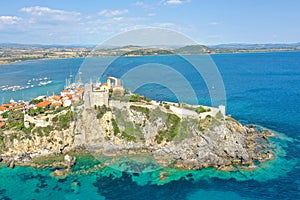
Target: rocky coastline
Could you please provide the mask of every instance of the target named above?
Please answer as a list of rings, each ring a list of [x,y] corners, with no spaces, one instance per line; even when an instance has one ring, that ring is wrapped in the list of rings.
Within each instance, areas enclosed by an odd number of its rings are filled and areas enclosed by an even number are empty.
[[[228,171],[243,170],[254,170],[267,160],[272,160],[275,156],[272,150],[272,144],[269,139],[274,134],[267,130],[259,130],[254,126],[244,126],[229,116],[225,116],[209,107],[199,114],[194,106],[185,105],[179,113],[174,111],[175,106],[179,110],[179,105],[172,104],[164,105],[154,102],[123,102],[118,100],[110,102],[110,107],[102,106],[91,108],[86,108],[82,105],[68,108],[72,113],[72,117],[67,123],[67,128],[57,129],[53,121],[53,126],[47,134],[36,132],[25,133],[19,130],[7,130],[3,132],[4,146],[0,152],[0,161],[12,169],[15,165],[38,167],[36,168],[50,167],[59,169],[53,172],[54,176],[64,177],[76,163],[76,156],[69,156],[73,152],[87,151],[91,155],[98,155],[110,157],[118,157],[143,154],[151,155],[154,161],[162,167],[170,167],[178,169],[195,170],[212,167],[218,170]],[[68,111],[64,110],[56,116],[64,116]],[[35,160],[43,160],[46,162],[39,162]],[[105,166],[111,164],[106,162]]]

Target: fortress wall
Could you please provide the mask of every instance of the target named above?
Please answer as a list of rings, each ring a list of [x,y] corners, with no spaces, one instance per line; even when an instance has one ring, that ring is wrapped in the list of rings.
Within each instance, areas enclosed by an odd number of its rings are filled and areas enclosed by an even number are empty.
[[[127,102],[123,102],[116,100],[110,100],[109,103],[110,108],[111,107],[115,107],[119,109],[123,108],[124,107],[128,107],[131,105]]]

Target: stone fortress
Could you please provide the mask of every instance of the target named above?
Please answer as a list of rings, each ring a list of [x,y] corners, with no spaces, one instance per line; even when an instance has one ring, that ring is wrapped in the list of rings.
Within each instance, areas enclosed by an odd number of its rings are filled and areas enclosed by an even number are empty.
[[[113,106],[118,107],[122,107],[124,106],[128,108],[129,104],[124,104],[119,101],[114,101],[109,98],[112,96],[124,96],[125,91],[122,80],[111,76],[110,75],[107,79],[106,83],[101,84],[99,83],[93,83],[91,82],[84,85],[84,91],[82,100],[84,101],[84,108],[91,108],[95,106],[102,106],[104,105],[108,107]],[[203,120],[207,115],[216,116],[217,112],[221,112],[225,117],[226,113],[226,109],[224,105],[221,105],[217,108],[205,106],[201,106],[211,111],[198,114],[188,109],[183,108],[180,103],[168,102],[164,102],[162,103],[170,105],[170,110],[182,118],[192,116],[199,116]],[[150,107],[159,105],[160,102],[153,100]]]
[[[111,77],[107,77],[107,82],[103,84],[97,83],[91,83],[85,84],[84,89],[84,93],[83,97],[84,105],[85,108],[89,108],[95,106],[103,106],[101,105],[109,106],[109,99],[110,95],[119,96],[123,96],[124,94],[124,89],[123,85],[122,80],[114,77],[109,76]]]

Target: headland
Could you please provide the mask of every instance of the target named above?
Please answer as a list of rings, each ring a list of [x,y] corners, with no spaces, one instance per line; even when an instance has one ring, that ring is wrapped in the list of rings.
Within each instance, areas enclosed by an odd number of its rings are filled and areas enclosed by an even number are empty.
[[[151,156],[155,162],[162,167],[171,167],[179,169],[199,169],[212,167],[218,170],[232,171],[239,170],[254,170],[261,163],[274,157],[268,137],[272,135],[271,131],[259,130],[254,126],[245,126],[226,114],[225,106],[221,105],[217,108],[191,104],[155,101],[131,92],[123,87],[122,80],[114,77],[107,77],[106,83],[90,83],[86,84],[76,83],[68,85],[59,95],[45,96],[38,97],[29,102],[22,101],[6,103],[0,106],[0,137],[0,159],[9,167],[20,165],[39,167],[57,167],[64,168],[69,172],[76,163],[76,156],[80,155],[73,152],[88,152],[89,155],[102,156],[113,158],[125,156],[146,154]],[[65,176],[65,171],[58,170],[55,174]],[[46,162],[40,162],[42,158]],[[110,161],[105,165],[111,165]]]

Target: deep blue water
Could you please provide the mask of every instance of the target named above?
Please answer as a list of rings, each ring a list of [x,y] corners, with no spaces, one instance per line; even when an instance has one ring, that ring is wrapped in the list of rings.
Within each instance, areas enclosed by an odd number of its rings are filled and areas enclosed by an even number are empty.
[[[253,172],[237,172],[231,173],[219,172],[209,169],[198,171],[178,171],[170,169],[163,169],[153,172],[136,174],[126,173],[108,167],[86,175],[74,173],[66,178],[60,180],[49,176],[51,169],[35,169],[20,167],[11,170],[4,168],[0,168],[0,198],[23,199],[160,199],[300,199],[299,141],[300,129],[300,52],[293,52],[289,53],[256,53],[211,55],[219,70],[225,84],[227,112],[243,123],[260,125],[278,132],[279,136],[272,139],[280,146],[274,150],[278,154],[275,160],[264,164],[260,169]],[[192,86],[195,91],[198,103],[210,105],[209,88],[189,63],[177,56],[148,56],[146,57],[129,57],[113,60],[108,58],[84,60],[80,59],[67,59],[30,61],[0,66],[0,85],[25,85],[29,79],[41,77],[48,77],[54,82],[46,86],[32,88],[14,92],[0,92],[0,97],[6,101],[12,99],[29,99],[38,95],[44,95],[61,90],[65,83],[65,78],[71,74],[75,75],[79,68],[83,72],[82,79],[87,79],[86,73],[94,79],[101,73],[121,77],[136,66],[140,66],[149,63],[157,63],[168,66],[178,71]],[[190,103],[191,99],[181,82],[173,75],[173,71],[159,71],[154,74],[144,73],[137,73],[136,79],[142,80],[146,83],[149,78],[165,77],[165,83],[172,82],[172,86],[167,85],[163,86],[157,81],[143,85],[136,90],[136,92],[157,100],[177,101],[179,97],[183,96],[186,102]],[[164,182],[159,181],[160,170],[168,171],[168,179]],[[131,75],[132,79],[124,79],[125,85],[130,86],[134,81]],[[78,182],[80,186],[73,186],[74,181]],[[197,56],[190,56],[189,59],[198,59]],[[93,66],[84,66],[85,62]]]

